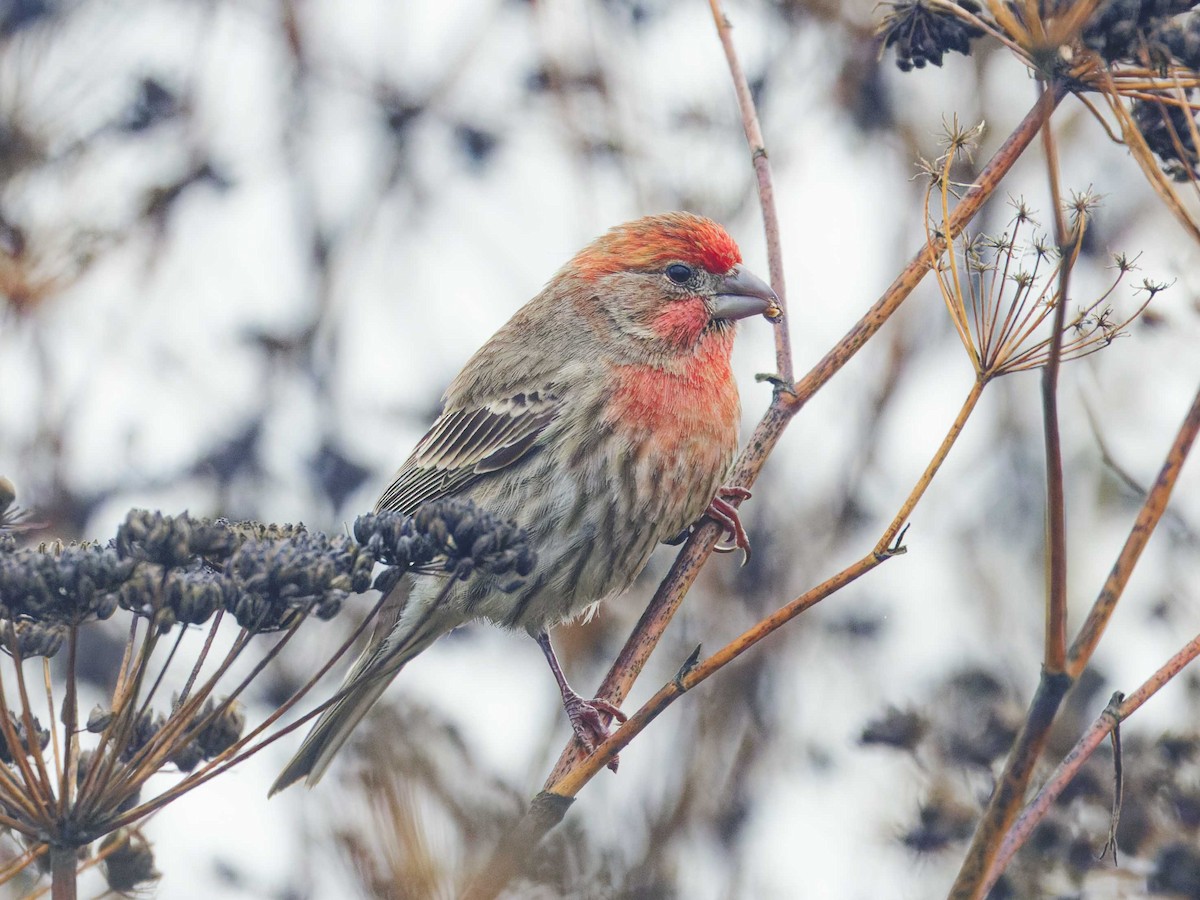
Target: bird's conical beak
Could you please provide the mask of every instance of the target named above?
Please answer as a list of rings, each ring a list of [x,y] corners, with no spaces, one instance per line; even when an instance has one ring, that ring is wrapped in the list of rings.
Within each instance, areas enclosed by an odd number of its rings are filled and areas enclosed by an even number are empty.
[[[713,318],[738,319],[756,315],[763,315],[771,321],[778,321],[783,316],[778,297],[769,285],[739,264],[734,266],[721,280],[710,307]]]

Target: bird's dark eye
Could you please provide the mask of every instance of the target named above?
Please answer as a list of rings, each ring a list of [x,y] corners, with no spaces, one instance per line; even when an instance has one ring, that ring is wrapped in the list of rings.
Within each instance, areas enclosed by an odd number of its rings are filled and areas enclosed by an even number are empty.
[[[668,278],[675,283],[679,285],[686,284],[692,276],[693,270],[689,266],[680,263],[676,263],[668,266],[665,271]]]

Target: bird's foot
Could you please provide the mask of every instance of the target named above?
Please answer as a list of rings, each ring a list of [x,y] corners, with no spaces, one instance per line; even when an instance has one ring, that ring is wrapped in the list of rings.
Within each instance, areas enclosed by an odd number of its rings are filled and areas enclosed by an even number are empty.
[[[749,539],[740,521],[737,508],[728,501],[732,500],[743,501],[751,497],[751,493],[747,488],[736,487],[721,487],[706,509],[704,514],[718,523],[733,540],[732,544],[717,544],[714,548],[716,552],[726,553],[741,549],[744,554],[742,565],[746,564],[751,556],[751,547]]]
[[[628,718],[616,705],[599,698],[588,700],[572,691],[568,694],[564,692],[563,704],[577,739],[589,754],[608,738],[610,734],[608,727],[611,720],[624,723]],[[616,772],[619,764],[619,756],[614,756],[606,765],[611,771]]]

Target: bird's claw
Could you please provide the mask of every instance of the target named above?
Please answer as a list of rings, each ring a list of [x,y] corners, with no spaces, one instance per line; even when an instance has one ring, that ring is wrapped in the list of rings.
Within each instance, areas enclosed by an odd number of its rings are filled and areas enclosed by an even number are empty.
[[[745,488],[735,486],[721,488],[705,510],[705,515],[717,522],[733,540],[731,544],[719,543],[714,547],[715,552],[726,553],[741,549],[744,554],[742,565],[746,564],[751,556],[751,547],[749,539],[740,521],[737,508],[728,501],[732,500],[743,501],[751,497],[751,492]]]
[[[623,724],[628,718],[616,705],[600,698],[588,700],[573,692],[570,696],[564,698],[564,707],[576,737],[589,755],[610,736],[608,726],[611,719]],[[613,756],[606,766],[615,773],[619,764],[619,756]]]

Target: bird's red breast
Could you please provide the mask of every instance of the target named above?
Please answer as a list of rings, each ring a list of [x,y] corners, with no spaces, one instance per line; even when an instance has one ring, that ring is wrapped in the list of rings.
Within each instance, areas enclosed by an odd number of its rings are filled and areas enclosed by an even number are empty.
[[[693,354],[685,358],[679,368],[666,368],[649,364],[616,365],[612,371],[614,390],[610,400],[609,419],[631,434],[652,433],[667,453],[682,447],[693,439],[727,441],[735,439],[740,413],[739,399],[730,364],[730,353],[734,336],[733,328],[710,332],[701,338]]]

